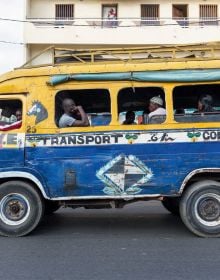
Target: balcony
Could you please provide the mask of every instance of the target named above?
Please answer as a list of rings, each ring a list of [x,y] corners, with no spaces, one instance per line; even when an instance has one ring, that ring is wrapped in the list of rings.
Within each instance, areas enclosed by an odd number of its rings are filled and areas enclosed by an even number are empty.
[[[126,45],[132,46],[136,45],[157,44],[188,44],[215,41],[220,41],[220,25],[219,27],[220,18],[207,18],[203,19],[193,18],[182,19],[160,18],[150,18],[146,19],[136,18],[120,18],[112,21],[98,18],[77,18],[66,20],[67,19],[61,20],[41,18],[32,18],[25,21],[24,34],[24,41],[26,44],[69,45],[98,45],[102,46],[113,45],[117,46]]]

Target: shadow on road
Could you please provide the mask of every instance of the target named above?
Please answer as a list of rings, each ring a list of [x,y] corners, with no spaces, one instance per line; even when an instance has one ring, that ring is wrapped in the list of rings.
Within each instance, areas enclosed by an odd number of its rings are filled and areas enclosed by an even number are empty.
[[[61,232],[65,234],[74,234],[72,233],[83,235],[94,234],[109,234],[113,235],[124,234],[136,234],[153,236],[192,236],[192,234],[187,230],[182,222],[180,217],[172,215],[168,212],[159,204],[154,202],[154,204],[148,205],[149,204],[138,203],[128,206],[123,209],[86,210],[82,208],[71,210],[73,209],[62,209],[51,215],[45,216],[41,223],[33,234],[38,235],[53,235]]]

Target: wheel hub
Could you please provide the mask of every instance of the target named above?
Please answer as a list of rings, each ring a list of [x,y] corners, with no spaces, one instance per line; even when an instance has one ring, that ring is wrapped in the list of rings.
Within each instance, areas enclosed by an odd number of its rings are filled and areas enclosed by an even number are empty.
[[[207,198],[209,199],[205,199],[199,203],[198,207],[198,211],[201,217],[202,218],[207,221],[215,221],[213,220],[219,219],[218,218],[220,214],[220,207],[219,202],[215,199],[211,199]]]
[[[195,205],[195,214],[200,223],[206,226],[219,226],[220,224],[220,198],[217,194],[213,193],[207,193],[209,194],[205,194],[200,197]]]
[[[18,225],[24,222],[27,218],[29,214],[30,210],[29,202],[27,200],[23,195],[19,194],[9,194],[2,198],[0,202],[0,219],[7,224],[12,225]]]
[[[7,213],[7,216],[14,220],[18,220],[22,218],[24,216],[26,208],[24,204],[21,201],[17,200],[13,200],[9,202],[6,206],[5,213]]]

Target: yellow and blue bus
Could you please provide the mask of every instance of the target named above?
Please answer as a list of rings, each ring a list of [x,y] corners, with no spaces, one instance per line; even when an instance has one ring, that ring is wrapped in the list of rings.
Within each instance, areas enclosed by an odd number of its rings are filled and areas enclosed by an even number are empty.
[[[61,206],[70,207],[101,208],[114,207],[119,208],[136,201],[160,200],[169,211],[180,216],[187,227],[198,236],[209,237],[220,237],[220,60],[218,56],[220,44],[209,45],[136,48],[130,49],[68,50],[51,48],[53,63],[49,65],[27,65],[0,76],[0,234],[4,236],[22,236],[31,232],[39,223],[43,215],[54,212]],[[74,100],[77,106],[81,105],[89,119],[89,126],[77,126],[59,127],[59,120],[63,113],[62,103],[65,98]],[[164,113],[149,117],[149,102],[156,97],[160,100]],[[204,112],[198,111],[198,102],[202,96],[209,96],[212,110]],[[125,117],[128,111],[133,111],[134,122],[124,125]],[[17,110],[22,114],[21,118],[16,116]]]

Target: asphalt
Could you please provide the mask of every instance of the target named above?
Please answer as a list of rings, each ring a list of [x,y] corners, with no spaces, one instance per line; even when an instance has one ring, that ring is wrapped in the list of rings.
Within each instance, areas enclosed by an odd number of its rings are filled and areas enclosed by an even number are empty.
[[[179,218],[170,214],[161,206],[160,202],[142,202],[129,205],[122,209],[91,210],[77,209],[61,209],[56,213],[45,218],[35,231],[26,237],[18,238],[10,238],[0,237],[0,280],[33,280],[43,279],[60,280],[82,280],[86,279],[99,280],[125,280],[172,279],[215,280],[220,279],[220,239],[207,239],[196,237],[186,229]]]

